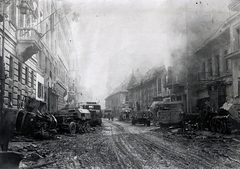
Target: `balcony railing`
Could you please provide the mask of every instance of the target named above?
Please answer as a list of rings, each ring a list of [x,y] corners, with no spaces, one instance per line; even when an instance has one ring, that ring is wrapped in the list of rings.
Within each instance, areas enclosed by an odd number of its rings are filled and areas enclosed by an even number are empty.
[[[32,28],[21,28],[17,29],[17,54],[20,60],[21,60],[24,62],[31,58],[34,54],[39,53],[37,52],[41,50],[41,45],[40,41],[41,35],[36,29]]]
[[[199,72],[198,75],[198,80],[201,81],[213,81],[220,78],[224,78],[223,77],[231,75],[232,71],[231,73],[231,70],[226,71],[224,74],[220,74],[220,71],[219,73],[217,72],[213,73],[215,72],[210,73],[212,72]]]
[[[36,29],[32,28],[19,28],[17,31],[17,39],[21,41],[24,40],[30,41],[34,41],[38,42],[40,40],[41,36]]]
[[[198,80],[201,81],[211,81],[215,79],[220,77],[220,75],[217,71],[216,73],[211,72],[199,72],[198,75]]]

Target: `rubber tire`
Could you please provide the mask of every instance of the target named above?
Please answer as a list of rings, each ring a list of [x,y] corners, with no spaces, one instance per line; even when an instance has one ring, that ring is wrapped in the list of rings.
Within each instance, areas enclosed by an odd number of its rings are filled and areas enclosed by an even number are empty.
[[[72,134],[76,134],[76,129],[77,131],[76,124],[75,122],[71,122],[69,125],[69,133]]]
[[[227,132],[227,125],[225,119],[224,122],[223,120],[221,125],[222,127],[222,131],[220,131],[224,134],[228,133]]]
[[[132,122],[132,125],[135,125],[136,123],[134,119]]]
[[[84,132],[87,132],[85,133],[90,132],[90,125],[87,121],[84,125]]]
[[[212,121],[214,120],[213,118],[210,122],[210,129],[212,132],[216,132],[217,130],[216,123]]]

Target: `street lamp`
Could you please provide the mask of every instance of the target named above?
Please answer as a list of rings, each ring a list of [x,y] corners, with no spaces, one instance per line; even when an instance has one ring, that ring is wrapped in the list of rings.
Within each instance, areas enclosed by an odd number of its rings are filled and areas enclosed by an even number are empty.
[[[21,15],[22,13],[23,15],[28,13],[28,11],[33,11],[33,10],[30,6],[26,0],[21,0],[21,2],[18,7],[20,11]]]
[[[27,12],[29,8],[29,7],[26,1],[24,0],[22,0],[19,6],[18,7],[20,11],[21,14],[27,14]]]

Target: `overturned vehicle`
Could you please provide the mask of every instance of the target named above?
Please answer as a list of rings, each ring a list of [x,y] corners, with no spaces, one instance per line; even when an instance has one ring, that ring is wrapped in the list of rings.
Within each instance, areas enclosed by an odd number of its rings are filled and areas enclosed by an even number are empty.
[[[52,137],[57,133],[56,128],[57,123],[56,119],[53,115],[49,114],[44,114],[39,111],[36,112],[38,113],[23,111],[25,110],[19,110],[17,113],[17,115],[15,127],[15,134],[25,135],[29,135],[39,139],[47,139]]]
[[[240,106],[239,104],[225,103],[224,103],[222,107],[221,107],[216,111],[215,112],[211,111],[204,110],[204,111],[200,113],[199,122],[199,129],[203,129],[201,130],[207,129],[214,132],[217,132],[225,134],[231,134],[232,131],[240,129],[240,121],[239,114]]]
[[[46,112],[46,103],[42,102],[39,101],[33,98],[27,97],[26,97],[24,101],[24,105],[19,109],[17,109],[5,108],[4,112],[8,113],[12,113],[12,119],[14,119],[14,131],[15,135],[21,135],[30,136],[34,137],[38,139],[48,139],[54,136],[57,132],[56,130],[57,122],[56,118],[51,114]]]
[[[58,122],[58,123],[57,127],[59,131],[67,131],[71,134],[82,133],[91,131],[90,130],[90,125],[91,115],[89,111],[90,110],[79,108],[64,108],[54,113],[54,115]]]

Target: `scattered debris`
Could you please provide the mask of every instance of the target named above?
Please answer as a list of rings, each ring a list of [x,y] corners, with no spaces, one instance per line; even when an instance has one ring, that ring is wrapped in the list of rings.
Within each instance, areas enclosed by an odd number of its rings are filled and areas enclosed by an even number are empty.
[[[41,164],[34,165],[30,166],[24,166],[21,168],[19,169],[30,169],[43,167],[49,165],[50,165],[57,162],[58,161],[51,161]]]

